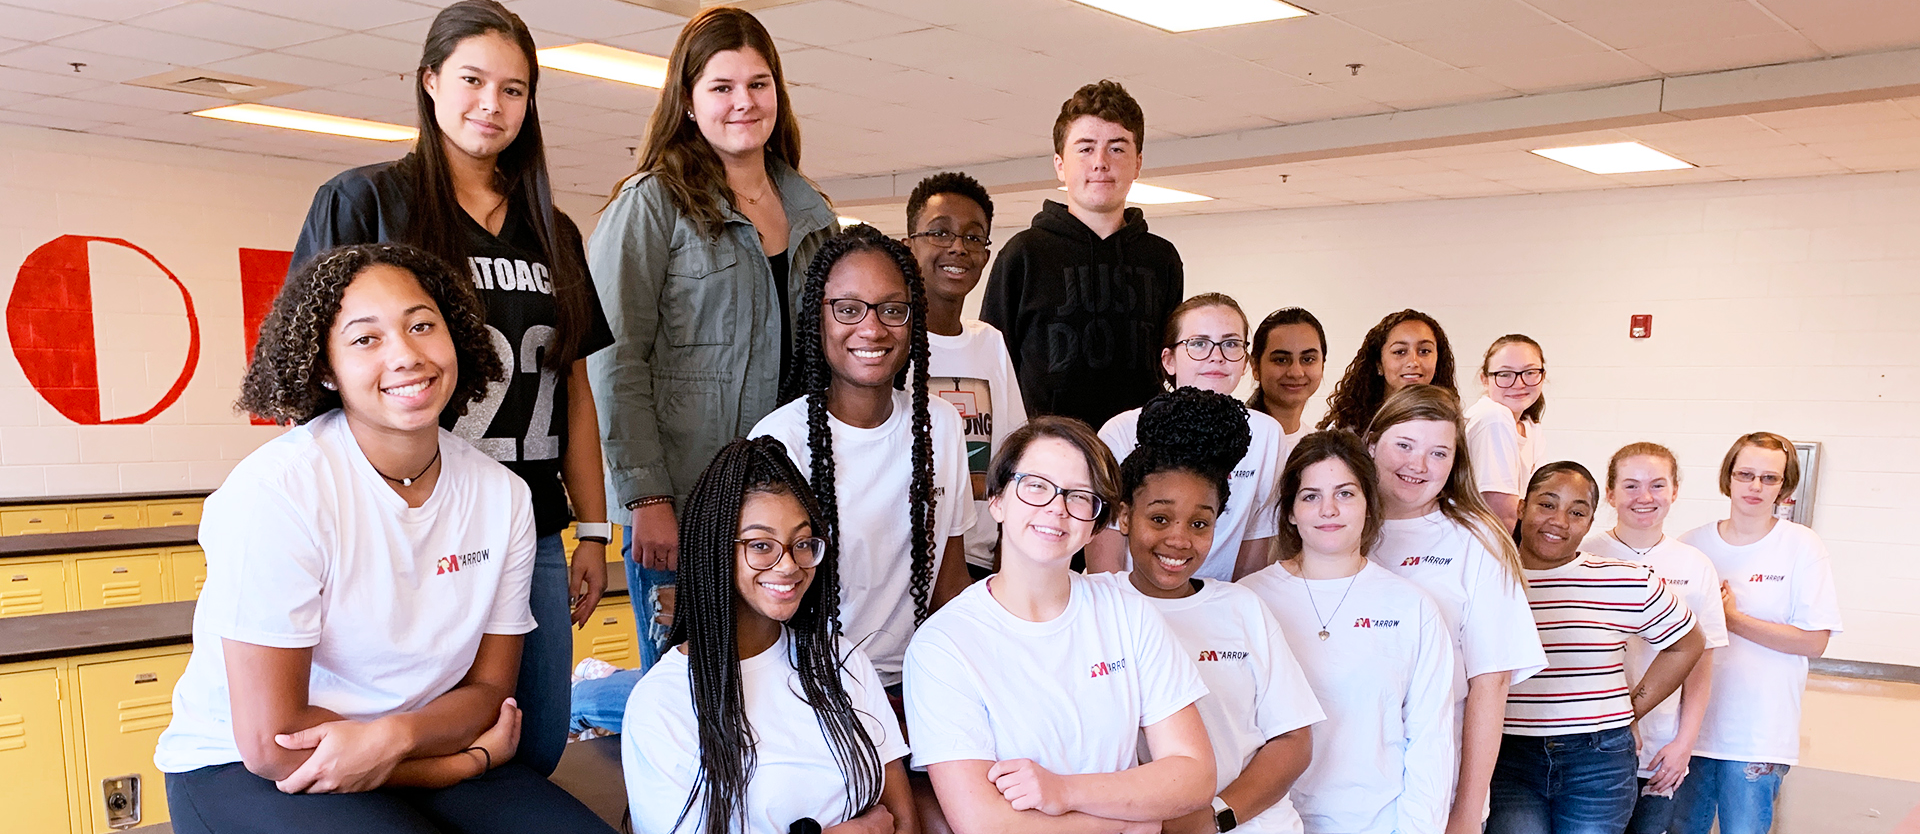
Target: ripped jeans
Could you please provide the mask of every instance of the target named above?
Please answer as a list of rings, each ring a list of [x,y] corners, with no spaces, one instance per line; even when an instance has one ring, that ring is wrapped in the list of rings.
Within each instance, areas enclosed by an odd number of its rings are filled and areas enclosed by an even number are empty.
[[[1775,805],[1783,777],[1790,769],[1789,765],[1775,763],[1728,761],[1695,756],[1690,761],[1689,772],[1675,795],[1671,831],[1675,834],[1710,834],[1717,816],[1721,834],[1767,834],[1772,828]]]
[[[675,572],[650,570],[637,564],[631,552],[632,536],[622,536],[622,554],[628,580],[629,598],[633,610],[637,633],[637,669],[620,671],[601,679],[585,681],[573,686],[570,730],[577,731],[592,727],[617,732],[621,731],[626,702],[634,686],[659,658],[664,649],[670,627],[655,621],[661,588],[672,588],[676,579]]]

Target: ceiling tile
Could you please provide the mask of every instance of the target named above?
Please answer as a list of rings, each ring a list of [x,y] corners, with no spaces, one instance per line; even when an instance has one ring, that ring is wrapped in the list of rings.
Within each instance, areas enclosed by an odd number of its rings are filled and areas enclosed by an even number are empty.
[[[252,52],[252,48],[215,42],[161,31],[117,24],[100,27],[52,41],[52,45],[109,54],[174,65],[187,66],[233,58]]]
[[[1728,67],[1751,66],[1811,59],[1821,57],[1816,47],[1798,33],[1777,33],[1724,39],[1673,43],[1626,50],[1627,54],[1659,71],[1671,75],[1705,72]]]
[[[5,32],[9,38],[32,42],[44,41],[101,26],[101,21],[33,9],[0,5],[0,32]]]
[[[1377,45],[1385,40],[1342,19],[1325,14],[1321,14],[1253,25],[1228,27],[1185,33],[1184,38],[1194,44],[1245,60],[1260,61],[1307,52],[1338,52],[1348,49]]]
[[[360,31],[409,21],[428,20],[436,15],[441,4],[416,2],[412,0],[325,0],[321,2],[291,2],[287,0],[217,0],[223,5],[290,18],[344,30]]]
[[[1329,81],[1326,87],[1400,109],[1408,109],[1499,98],[1513,95],[1513,91],[1491,80],[1460,70],[1408,74],[1384,73],[1372,74],[1364,69],[1358,77]]]
[[[395,103],[389,100],[343,92],[333,89],[309,89],[263,99],[262,103],[283,107],[352,118],[382,120],[394,111]],[[416,120],[408,117],[402,124],[412,126]]]
[[[287,47],[280,52],[358,67],[366,67],[390,73],[412,73],[417,69],[422,53],[421,45],[360,33],[352,33]]]
[[[194,1],[190,0],[59,0],[59,9],[64,14],[111,22],[120,22],[136,16]],[[20,5],[33,2],[31,0],[14,0],[8,5]]]
[[[273,52],[261,52],[250,55],[206,65],[207,69],[235,73],[265,80],[278,81],[302,87],[326,87],[392,75],[382,70],[351,64],[341,63]]]
[[[114,83],[143,77],[168,70],[169,65],[152,61],[46,44],[40,44],[10,51],[0,55],[0,65],[17,67],[79,80],[84,79],[88,86],[101,83]],[[82,63],[83,67],[76,69],[71,65],[76,62]]]
[[[1920,39],[1920,3],[1877,0],[1760,0],[1762,6],[1797,29],[1824,50],[1833,54],[1846,54],[1910,46]]]
[[[174,7],[135,18],[130,21],[133,26],[195,37],[257,49],[273,49],[342,34],[340,29],[213,3],[198,3]]]
[[[1639,48],[1756,36],[1777,35],[1791,31],[1746,0],[1725,0],[1712,4],[1680,3],[1638,14],[1614,14],[1585,18],[1572,22],[1576,28],[1616,49],[1629,50]],[[1749,66],[1766,61],[1754,61],[1734,66]]]
[[[1912,112],[1892,100],[1807,108],[1771,113],[1756,114],[1749,117],[1752,121],[1770,128],[1780,129],[1850,125],[1865,125],[1913,121],[1915,117]]]
[[[825,48],[803,48],[781,52],[781,63],[789,85],[812,84],[818,86],[828,86],[849,78],[869,79],[878,74],[897,72],[907,68],[900,65],[877,61],[871,58],[853,55]]]
[[[96,129],[108,123],[97,120],[76,118],[66,116],[50,115],[6,109],[0,111],[0,123],[23,125],[84,132]]]
[[[639,33],[598,37],[596,41],[612,46],[657,56],[669,56],[683,26],[677,25]],[[784,59],[785,50],[781,50],[781,54]]]
[[[982,17],[1006,13],[1018,13],[1031,10],[1030,0],[970,0],[966,3],[950,2],[928,2],[924,0],[855,0],[858,4],[867,8],[916,20],[926,24],[938,26],[951,26]]]
[[[1490,37],[1479,33],[1443,35],[1409,41],[1404,44],[1410,49],[1456,67],[1469,68],[1500,64],[1521,65],[1612,52],[1609,47],[1566,25],[1549,23]]]
[[[930,28],[926,22],[856,5],[844,0],[812,0],[759,11],[754,14],[767,29],[781,39],[814,46],[829,46],[883,37]]]
[[[1427,0],[1372,9],[1339,13],[1340,18],[1383,38],[1399,42],[1464,35],[1496,39],[1507,33],[1530,29],[1553,21],[1520,0]]]
[[[1548,57],[1490,64],[1469,69],[1470,73],[1519,92],[1530,94],[1616,84],[1659,77],[1660,73],[1649,66],[1626,54],[1610,51],[1559,58]]]
[[[13,62],[14,52],[0,56],[0,89],[38,95],[63,95],[103,86],[107,83],[81,74],[37,72],[19,68]]]
[[[137,107],[169,113],[180,113],[229,103],[228,99],[121,84],[102,86],[68,94],[71,99]]]
[[[122,123],[143,121],[164,115],[165,111],[147,108],[55,97],[43,97],[32,101],[10,106],[11,110],[106,123]]]
[[[530,27],[549,31],[583,40],[596,40],[605,36],[631,34],[685,25],[686,19],[673,14],[618,0],[516,0],[508,5]],[[561,45],[536,41],[542,47]]]

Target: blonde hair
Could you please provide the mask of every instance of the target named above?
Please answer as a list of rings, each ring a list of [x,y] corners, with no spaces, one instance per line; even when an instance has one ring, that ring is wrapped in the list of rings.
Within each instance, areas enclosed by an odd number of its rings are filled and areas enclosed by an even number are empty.
[[[1437,498],[1439,510],[1446,518],[1468,529],[1506,568],[1511,579],[1517,583],[1523,575],[1516,544],[1481,496],[1473,476],[1464,420],[1457,393],[1435,385],[1421,384],[1409,386],[1387,397],[1366,430],[1365,445],[1371,452],[1387,429],[1399,424],[1414,421],[1438,421],[1451,423],[1454,428],[1455,452],[1451,471]]]

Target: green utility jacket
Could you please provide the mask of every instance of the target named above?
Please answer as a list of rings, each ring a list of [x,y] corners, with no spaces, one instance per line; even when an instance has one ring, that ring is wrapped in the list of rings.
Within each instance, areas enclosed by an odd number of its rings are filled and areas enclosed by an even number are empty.
[[[719,448],[747,431],[778,405],[780,310],[770,266],[754,226],[744,215],[725,204],[725,227],[715,241],[673,207],[666,190],[652,175],[638,174],[626,181],[603,213],[587,247],[588,264],[616,342],[587,359],[607,464],[610,505],[617,507],[650,495],[671,495],[682,502]],[[823,196],[789,166],[776,161],[773,177],[789,220],[789,307],[797,310],[808,264],[823,242],[837,231],[837,218]]]

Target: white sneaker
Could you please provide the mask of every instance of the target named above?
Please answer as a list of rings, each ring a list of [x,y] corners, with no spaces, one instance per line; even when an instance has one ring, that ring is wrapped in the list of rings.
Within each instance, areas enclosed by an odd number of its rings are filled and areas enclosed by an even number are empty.
[[[610,676],[620,668],[592,656],[580,661],[573,670],[571,676],[571,684],[577,684],[583,681],[600,679]]]

